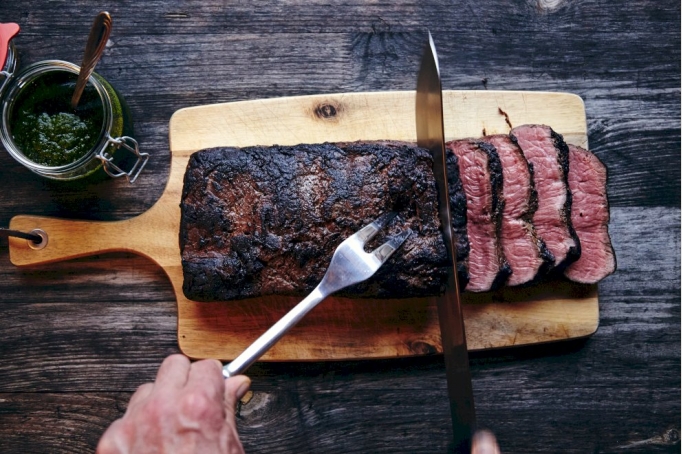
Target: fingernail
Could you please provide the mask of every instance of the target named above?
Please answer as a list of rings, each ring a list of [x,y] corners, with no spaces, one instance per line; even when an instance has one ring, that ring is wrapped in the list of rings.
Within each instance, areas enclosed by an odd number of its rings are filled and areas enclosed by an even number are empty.
[[[243,377],[245,378],[243,382],[238,388],[236,394],[237,400],[241,400],[246,394],[249,390],[250,389],[251,381],[248,377]]]

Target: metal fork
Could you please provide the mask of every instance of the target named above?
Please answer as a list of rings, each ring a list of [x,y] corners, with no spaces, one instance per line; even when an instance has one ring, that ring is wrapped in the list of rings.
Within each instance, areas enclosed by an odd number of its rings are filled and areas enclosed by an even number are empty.
[[[329,295],[351,285],[361,282],[371,277],[404,242],[410,235],[412,231],[408,229],[393,237],[370,253],[364,251],[365,244],[371,239],[383,228],[392,221],[397,213],[389,212],[381,216],[342,242],[334,252],[329,268],[322,280],[314,290],[248,347],[236,358],[231,362],[223,367],[223,376],[227,378],[242,373],[268,350],[292,327],[297,323],[312,309]]]

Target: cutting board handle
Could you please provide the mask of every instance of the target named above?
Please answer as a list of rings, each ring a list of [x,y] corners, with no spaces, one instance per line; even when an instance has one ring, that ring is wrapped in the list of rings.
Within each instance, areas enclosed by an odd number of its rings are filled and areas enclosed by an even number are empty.
[[[131,241],[124,232],[129,230],[126,224],[130,224],[130,220],[109,222],[66,220],[56,218],[33,216],[17,216],[11,219],[10,225],[12,229],[27,232],[31,232],[38,228],[45,233],[46,238],[44,247],[37,246],[30,241],[17,238],[11,238],[9,243],[10,259],[14,265],[21,266],[48,263],[107,252],[123,250],[129,250],[125,243]]]
[[[148,211],[134,218],[120,221],[97,221],[67,220],[56,218],[23,215],[14,217],[10,222],[10,229],[28,232],[39,229],[45,232],[48,240],[44,248],[38,248],[29,241],[17,238],[10,238],[10,261],[17,266],[23,266],[50,263],[81,257],[116,251],[132,252],[149,258],[161,265],[177,265],[180,256],[177,233],[179,229],[179,209],[176,203],[170,203],[164,200]]]
[[[15,266],[24,266],[49,263],[109,252],[121,251],[134,253],[147,257],[163,267],[180,266],[180,254],[178,237],[180,220],[180,196],[184,171],[188,158],[183,154],[172,162],[168,185],[159,200],[148,210],[138,216],[120,221],[101,221],[69,220],[57,218],[25,215],[16,216],[10,220],[10,229],[28,232],[39,229],[47,234],[47,244],[42,248],[37,248],[26,240],[11,237],[9,244],[10,260]]]

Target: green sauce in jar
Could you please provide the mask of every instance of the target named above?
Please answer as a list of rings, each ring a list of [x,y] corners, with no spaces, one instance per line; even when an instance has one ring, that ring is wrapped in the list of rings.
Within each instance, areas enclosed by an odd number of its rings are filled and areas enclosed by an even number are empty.
[[[96,90],[91,84],[87,84],[76,110],[71,108],[70,101],[75,89],[76,75],[68,72],[50,72],[33,79],[23,90],[15,102],[14,113],[10,121],[10,127],[13,139],[27,158],[38,164],[53,167],[65,165],[76,161],[84,156],[97,145],[104,125],[102,100]]]
[[[96,73],[92,73],[76,110],[71,108],[70,102],[80,68],[72,63],[56,60],[47,60],[32,64],[10,79],[0,98],[0,139],[5,149],[14,159],[33,172],[49,179],[65,181],[80,180],[85,184],[108,176],[114,178],[125,176],[130,183],[134,182],[149,159],[149,154],[140,152],[138,143],[133,137],[132,117],[123,99],[109,83]]]

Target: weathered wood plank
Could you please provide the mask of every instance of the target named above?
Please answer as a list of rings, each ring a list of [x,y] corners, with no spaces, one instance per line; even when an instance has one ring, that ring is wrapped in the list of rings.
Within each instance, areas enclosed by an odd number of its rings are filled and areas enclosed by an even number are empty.
[[[398,31],[413,30],[428,26],[450,30],[453,23],[468,23],[490,33],[517,33],[532,32],[534,36],[547,31],[581,29],[592,32],[607,31],[633,33],[650,31],[646,24],[655,23],[674,28],[678,21],[679,3],[672,1],[648,1],[629,3],[606,3],[594,0],[580,2],[537,0],[516,0],[512,2],[491,0],[484,3],[405,0],[395,1],[388,4],[358,0],[343,0],[334,2],[333,7],[326,1],[287,0],[274,4],[265,0],[246,3],[232,2],[228,4],[188,0],[177,1],[172,4],[159,0],[92,5],[80,9],[78,4],[58,1],[47,7],[39,0],[22,1],[22,8],[9,8],[13,2],[7,2],[6,15],[13,20],[23,22],[37,33],[47,36],[68,35],[80,29],[86,36],[89,24],[78,19],[94,15],[98,8],[108,7],[115,21],[114,25],[129,34],[141,29],[153,34],[222,33],[270,33],[273,29],[296,33],[344,32],[350,30],[385,30]],[[220,28],[223,23],[231,23],[230,29]],[[57,22],[50,19],[54,16],[60,17]]]
[[[222,2],[211,0],[96,2],[73,1],[5,0],[0,2],[0,22],[20,22],[19,53],[24,64],[48,58],[79,61],[93,14],[107,7],[115,17],[112,43],[98,68],[130,102],[141,147],[153,154],[148,170],[134,187],[112,180],[84,192],[40,181],[0,152],[0,227],[17,213],[110,220],[127,218],[147,210],[163,191],[168,172],[168,118],[178,108],[211,103],[330,92],[412,89],[424,28],[432,29],[440,54],[444,88],[569,91],[582,96],[586,104],[590,146],[609,168],[609,194],[612,207],[611,231],[620,269],[600,285],[601,326],[587,342],[475,355],[471,363],[479,421],[497,432],[505,452],[679,452],[680,386],[680,124],[680,2],[636,1],[487,0],[483,2],[351,1]],[[0,446],[3,452],[91,452],[106,424],[123,413],[128,397],[140,383],[151,379],[162,357],[176,350],[174,296],[164,274],[145,259],[120,253],[19,271],[8,263],[6,242],[0,241],[0,356]],[[239,425],[248,452],[443,452],[449,431],[444,374],[439,357],[405,361],[258,365],[252,371],[255,395],[240,408]]]
[[[18,269],[9,263],[6,248],[0,251],[0,273],[5,291],[0,296],[0,304],[48,303],[53,304],[81,302],[76,306],[101,305],[108,301],[116,303],[140,304],[165,302],[173,298],[172,288],[163,270],[150,260],[129,253],[117,253],[107,254],[25,269]],[[107,288],[116,289],[109,294],[97,290]]]
[[[134,389],[140,382],[130,383],[132,366],[140,366],[148,380],[164,355],[176,351],[176,309],[172,289],[161,271],[148,260],[126,254],[113,254],[19,270],[8,263],[4,252],[0,275],[7,291],[0,296],[0,307],[7,323],[3,328],[5,341],[0,346],[0,353],[5,359],[0,365],[0,391],[25,391],[29,389],[46,391],[107,389],[113,382]],[[672,342],[680,332],[659,332],[662,326],[674,325],[679,318],[679,226],[680,218],[679,209],[657,208],[617,208],[612,211],[611,232],[618,259],[618,271],[600,284],[601,325],[596,337],[638,336],[643,340],[648,335],[660,343]],[[32,364],[31,357],[46,356],[39,364]],[[657,219],[658,229],[648,229],[651,219]],[[656,279],[649,278],[655,272]]]
[[[28,180],[30,190],[42,211],[46,201],[54,212],[87,217],[114,210],[129,216],[147,209],[162,191],[167,173],[167,121],[175,110],[187,106],[229,101],[339,91],[413,89],[421,32],[379,33],[300,35],[274,33],[269,35],[204,35],[190,42],[178,41],[174,35],[123,37],[114,42],[98,69],[127,97],[136,121],[137,136],[143,148],[154,152],[145,176],[154,173],[158,177],[143,177],[133,189],[122,182],[107,183],[85,200],[76,192],[46,184],[6,158],[8,169],[18,169],[19,175],[9,172],[8,177]],[[584,98],[591,127],[590,139],[599,154],[608,158],[612,153],[626,153],[626,159],[607,159],[629,167],[613,169],[610,191],[614,205],[679,205],[680,178],[675,163],[679,162],[679,103],[679,48],[664,47],[660,52],[647,48],[630,58],[649,66],[610,74],[614,61],[625,59],[634,49],[624,44],[620,35],[610,33],[607,39],[600,40],[593,61],[579,63],[568,58],[557,63],[556,52],[538,50],[539,44],[496,49],[493,58],[478,58],[491,53],[478,42],[460,44],[445,39],[440,47],[445,88],[484,89],[494,89],[517,90],[550,90],[574,92]],[[56,56],[76,60],[82,46],[73,44],[72,49],[76,56],[69,56],[62,46],[38,55],[27,55],[29,61]],[[26,42],[27,49],[43,49],[44,38],[30,35]],[[582,49],[584,45],[567,36],[557,40]],[[207,73],[212,76],[209,90],[195,90],[206,81]],[[652,189],[669,189],[662,200]],[[655,149],[658,159],[647,159],[649,149]],[[22,194],[14,200],[25,201],[29,196]],[[660,39],[652,36],[639,38],[648,41]],[[546,72],[548,64],[553,68],[556,74]]]
[[[14,393],[8,394],[0,393],[0,445],[3,452],[15,452],[92,453],[102,433],[114,419],[120,417],[132,393],[88,393],[78,394],[58,393],[54,394],[44,393]]]
[[[447,404],[441,396],[445,391],[442,367],[438,358],[420,360],[314,364],[309,366],[291,365],[261,366],[254,369],[254,393],[239,407],[238,418],[240,432],[248,452],[278,452],[286,444],[286,451],[307,452],[442,452],[448,444]],[[507,452],[528,452],[530,445],[551,452],[612,452],[667,433],[669,428],[660,424],[661,415],[668,415],[669,426],[674,427],[678,393],[655,388],[659,382],[665,382],[670,376],[652,376],[640,399],[626,388],[633,383],[632,363],[611,372],[618,382],[608,386],[596,378],[607,365],[594,356],[602,340],[594,339],[584,344],[549,350],[528,349],[502,356],[473,358],[473,367],[479,420],[496,431]],[[19,431],[5,432],[0,427],[0,438],[17,452],[55,446],[59,452],[80,452],[79,445],[86,440],[91,446],[110,420],[121,416],[130,394],[126,392],[88,394],[55,394],[13,393],[0,394],[0,415],[1,427],[19,427]],[[673,452],[675,440],[654,440],[631,452]],[[634,415],[641,417],[636,430],[625,433],[617,429]],[[576,440],[589,439],[594,427],[599,427],[599,436],[588,445],[575,446]],[[570,375],[571,387],[553,386],[559,375]],[[538,414],[543,414],[549,425],[538,433],[536,419]],[[566,370],[566,362],[583,363],[579,368]],[[417,420],[406,419],[404,415],[420,415]],[[506,403],[500,412],[499,398]],[[507,386],[501,387],[499,381],[504,380]]]
[[[197,99],[200,104],[255,98],[337,91],[412,89],[423,39],[423,32],[376,32],[301,34],[275,32],[262,35],[205,34],[189,40],[178,40],[175,35],[136,35],[113,38],[97,70],[110,78],[132,102],[140,96],[148,97],[150,84],[154,86],[154,97],[166,94],[210,96],[212,100]],[[627,117],[660,116],[663,107],[675,108],[675,99],[679,92],[679,76],[675,62],[679,60],[679,37],[653,32],[635,37],[658,45],[637,49],[621,35],[609,32],[583,43],[579,33],[574,37],[565,32],[551,40],[529,41],[528,35],[521,34],[511,43],[506,36],[489,40],[474,36],[461,43],[456,40],[457,34],[436,37],[441,63],[444,89],[479,89],[583,91],[586,99],[621,106],[613,113]],[[26,64],[45,58],[56,58],[79,61],[82,44],[56,44],[44,46],[40,35],[22,36],[24,50],[19,52]],[[621,71],[613,71],[613,63],[629,57],[635,65]],[[208,78],[211,82],[209,89],[197,90]],[[637,101],[636,110],[627,101]]]

